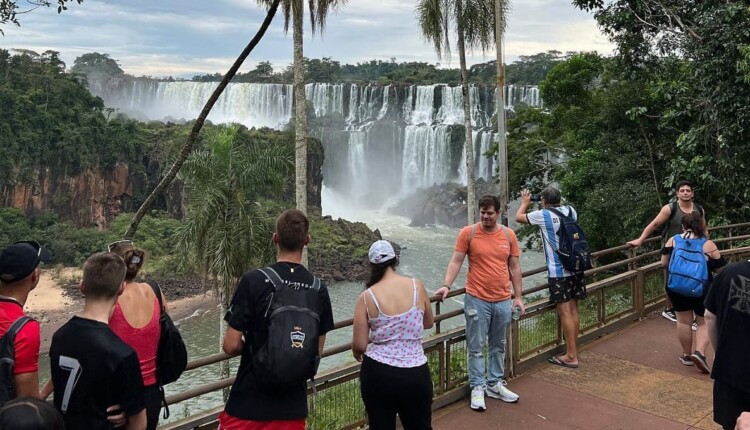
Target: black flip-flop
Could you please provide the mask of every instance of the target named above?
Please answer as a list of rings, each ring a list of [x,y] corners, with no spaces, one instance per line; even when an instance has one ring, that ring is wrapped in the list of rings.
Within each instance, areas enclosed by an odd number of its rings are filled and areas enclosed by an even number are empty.
[[[561,360],[557,356],[553,356],[547,360],[549,363],[560,366],[568,368],[572,368],[574,369],[579,367],[578,364],[567,363]]]

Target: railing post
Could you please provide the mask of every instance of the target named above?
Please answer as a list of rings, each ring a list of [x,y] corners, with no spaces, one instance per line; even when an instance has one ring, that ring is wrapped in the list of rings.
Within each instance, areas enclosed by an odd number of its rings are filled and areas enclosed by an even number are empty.
[[[506,350],[509,356],[508,365],[508,372],[506,372],[506,378],[509,374],[512,377],[517,376],[515,371],[519,356],[520,356],[519,349],[519,320],[511,320],[509,331],[510,331],[508,338],[509,344]]]
[[[439,301],[435,302],[435,316],[439,316],[441,312],[441,303],[442,302]],[[435,324],[435,330],[437,334],[441,333],[441,322],[439,319]]]
[[[632,248],[626,251],[629,259],[635,258],[637,254],[636,252],[636,248]],[[628,269],[633,271],[636,267],[637,262],[632,262],[628,264]]]
[[[633,290],[634,305],[640,319],[645,317],[645,276],[643,270],[637,269],[637,275],[634,279]]]

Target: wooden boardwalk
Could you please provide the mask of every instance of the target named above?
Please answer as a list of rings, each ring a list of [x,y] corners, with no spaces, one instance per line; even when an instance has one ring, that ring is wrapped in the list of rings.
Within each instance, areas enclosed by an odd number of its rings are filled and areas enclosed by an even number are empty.
[[[487,411],[475,412],[469,408],[468,398],[435,411],[433,417],[433,428],[437,430],[524,429],[630,429],[634,430],[649,429],[679,430],[690,429],[721,430],[712,420],[712,380],[696,368],[682,365],[678,360],[681,350],[675,335],[675,324],[656,314],[650,314],[646,319],[583,346],[578,370],[548,364],[540,365],[509,382],[509,388],[521,396],[517,404],[507,404],[495,399],[487,398]]]

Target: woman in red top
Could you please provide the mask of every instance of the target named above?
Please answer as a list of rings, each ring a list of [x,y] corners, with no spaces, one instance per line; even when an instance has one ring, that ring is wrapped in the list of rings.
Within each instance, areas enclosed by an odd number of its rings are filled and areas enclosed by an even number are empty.
[[[111,244],[108,250],[121,256],[127,265],[127,270],[123,293],[119,297],[109,321],[110,329],[136,351],[140,364],[145,390],[144,396],[146,401],[147,423],[147,430],[156,430],[161,404],[161,397],[156,372],[156,361],[160,332],[160,305],[152,287],[147,283],[137,282],[135,279],[144,262],[144,251],[135,247],[132,241],[119,241]]]

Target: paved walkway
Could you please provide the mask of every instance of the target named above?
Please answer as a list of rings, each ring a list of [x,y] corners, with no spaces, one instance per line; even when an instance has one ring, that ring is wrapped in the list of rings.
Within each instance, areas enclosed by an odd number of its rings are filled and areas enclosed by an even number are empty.
[[[433,426],[435,430],[526,429],[628,429],[683,430],[688,429],[721,430],[712,420],[712,380],[697,369],[680,364],[678,357],[681,351],[674,333],[675,324],[654,314],[642,321],[584,346],[580,354],[580,368],[569,369],[549,364],[540,365],[510,382],[508,387],[521,396],[517,404],[508,404],[487,397],[487,410],[480,413],[470,410],[467,399],[438,410],[433,414]]]

